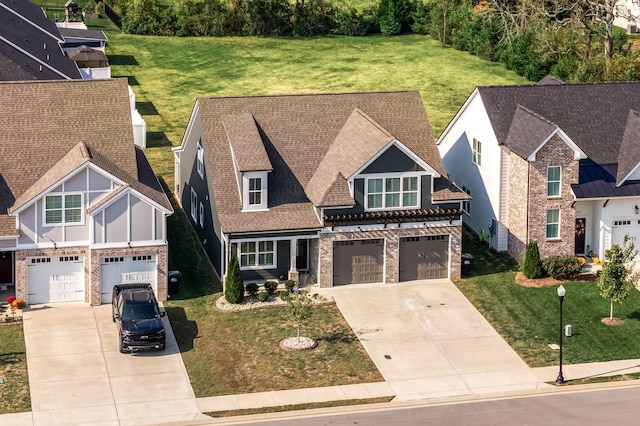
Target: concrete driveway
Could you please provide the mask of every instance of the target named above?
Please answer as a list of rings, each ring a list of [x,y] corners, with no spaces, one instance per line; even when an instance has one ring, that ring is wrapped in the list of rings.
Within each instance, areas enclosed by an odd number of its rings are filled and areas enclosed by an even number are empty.
[[[23,316],[33,420],[33,425],[141,425],[193,419],[198,416],[199,409],[169,322],[165,316],[165,327],[167,331],[166,349],[162,352],[149,352],[132,355],[119,353],[116,326],[112,321],[110,304],[92,308],[84,304],[65,304],[35,305],[25,311]]]
[[[328,289],[338,307],[387,382],[395,392],[398,400],[405,400],[477,394],[502,393],[512,391],[532,390],[546,385],[533,375],[529,368],[453,284],[448,280],[426,280],[395,284],[372,284],[350,285]]]

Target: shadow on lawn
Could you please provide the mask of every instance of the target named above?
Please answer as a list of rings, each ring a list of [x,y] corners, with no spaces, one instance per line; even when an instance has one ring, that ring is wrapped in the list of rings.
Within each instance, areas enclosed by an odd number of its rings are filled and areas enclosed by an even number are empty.
[[[198,336],[198,327],[196,322],[188,319],[185,310],[181,307],[165,307],[166,311],[171,323],[171,326],[174,332],[180,352],[185,352],[193,350],[194,346],[194,341]]]
[[[470,254],[473,256],[471,272],[471,277],[475,276],[499,273],[510,271],[518,271],[518,264],[508,253],[500,253],[496,251],[485,242],[481,241],[478,235],[465,226],[463,228],[462,254]]]
[[[331,343],[352,343],[357,340],[356,336],[350,331],[339,331],[316,339],[316,340]]]

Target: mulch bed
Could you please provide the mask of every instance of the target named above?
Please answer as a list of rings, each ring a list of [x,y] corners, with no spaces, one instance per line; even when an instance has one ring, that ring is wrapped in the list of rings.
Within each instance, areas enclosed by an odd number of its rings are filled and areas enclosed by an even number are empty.
[[[517,284],[526,287],[532,287],[537,288],[541,287],[554,286],[568,282],[584,281],[589,282],[597,281],[598,277],[593,274],[583,274],[579,275],[575,278],[570,280],[561,280],[555,279],[551,277],[546,277],[534,279],[529,279],[524,276],[522,272],[517,272],[515,280]]]

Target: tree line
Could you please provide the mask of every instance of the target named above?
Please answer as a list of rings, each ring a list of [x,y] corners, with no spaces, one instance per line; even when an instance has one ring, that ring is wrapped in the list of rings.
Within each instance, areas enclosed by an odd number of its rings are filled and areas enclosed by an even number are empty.
[[[597,81],[634,80],[640,78],[640,57],[631,47],[629,38],[624,30],[612,27],[615,14],[631,14],[616,7],[616,0],[453,0],[379,0],[378,4],[358,10],[345,2],[322,0],[109,0],[109,5],[121,15],[123,31],[134,34],[181,36],[314,36],[338,35],[359,36],[378,33],[389,36],[406,33],[427,34],[440,41],[442,45],[465,51],[491,61],[503,62],[506,67],[535,82],[549,73],[565,81]]]

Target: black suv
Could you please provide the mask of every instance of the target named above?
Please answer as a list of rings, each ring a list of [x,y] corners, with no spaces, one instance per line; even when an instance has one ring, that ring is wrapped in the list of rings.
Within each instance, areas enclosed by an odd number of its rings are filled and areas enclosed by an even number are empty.
[[[143,349],[150,349],[165,350],[165,331],[162,318],[166,313],[160,311],[159,307],[152,288],[150,284],[121,284],[113,287],[112,304],[112,313],[113,321],[117,323],[119,334],[119,348],[121,353],[137,351]]]

